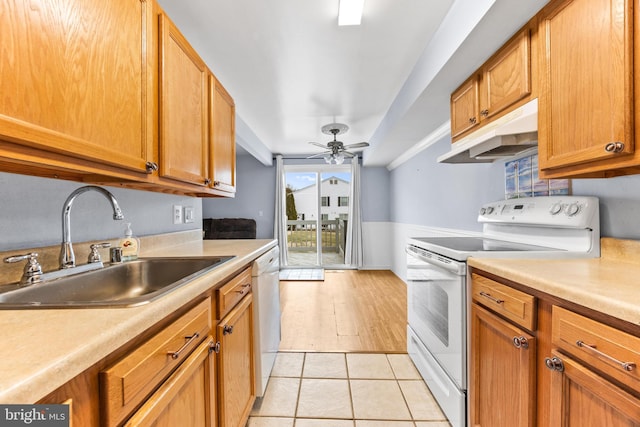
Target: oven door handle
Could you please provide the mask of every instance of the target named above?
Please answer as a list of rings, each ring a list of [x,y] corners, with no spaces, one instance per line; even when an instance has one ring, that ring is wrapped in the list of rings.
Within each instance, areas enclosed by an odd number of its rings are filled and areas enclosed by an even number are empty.
[[[418,253],[413,251],[407,246],[405,249],[406,254],[424,263],[438,267],[444,269],[457,275],[466,275],[466,264],[462,262],[453,261],[445,262],[441,261],[437,258],[431,258],[425,257]]]

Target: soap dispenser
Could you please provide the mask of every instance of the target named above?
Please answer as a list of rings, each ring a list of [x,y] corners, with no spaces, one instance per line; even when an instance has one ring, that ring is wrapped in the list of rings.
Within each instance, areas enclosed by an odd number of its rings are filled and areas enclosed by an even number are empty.
[[[126,223],[125,235],[123,239],[122,238],[119,245],[122,249],[122,261],[128,261],[137,259],[139,250],[139,239],[133,235],[131,227],[131,223]]]

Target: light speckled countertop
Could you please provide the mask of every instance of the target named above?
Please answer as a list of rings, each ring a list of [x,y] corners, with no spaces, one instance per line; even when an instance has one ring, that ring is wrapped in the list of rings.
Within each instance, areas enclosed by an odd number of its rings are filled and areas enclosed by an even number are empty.
[[[601,243],[602,258],[580,259],[546,260],[469,258],[468,265],[518,283],[528,287],[640,326],[640,242],[602,238]]]
[[[0,403],[33,403],[76,376],[176,310],[211,288],[219,284],[258,257],[276,244],[274,240],[198,240],[180,244],[153,248],[145,244],[140,255],[148,257],[177,256],[206,256],[237,255],[233,259],[207,274],[171,292],[155,301],[138,307],[124,308],[77,309],[55,310],[46,309],[34,310],[0,310]]]

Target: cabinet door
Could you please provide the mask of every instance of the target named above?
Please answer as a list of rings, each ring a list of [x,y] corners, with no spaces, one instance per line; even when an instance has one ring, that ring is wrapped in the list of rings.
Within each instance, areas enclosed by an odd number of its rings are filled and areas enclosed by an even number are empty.
[[[31,2],[16,0],[4,0],[0,9],[0,39],[3,45],[0,60],[0,139],[37,149],[141,172],[145,171],[146,161],[152,157],[153,132],[151,114],[153,103],[152,74],[147,55],[151,50],[151,37],[147,33],[152,15],[150,2],[135,0],[94,1],[90,0],[54,0]]]
[[[553,356],[562,360],[563,370],[555,370],[552,375],[551,404],[551,418],[548,425],[558,427],[578,426],[583,427],[640,427],[640,399],[636,396],[631,395],[572,359],[553,351]]]
[[[142,406],[125,424],[125,426],[177,426],[216,427],[215,394],[215,358],[212,352],[213,340],[210,336],[209,339],[202,343],[184,362],[178,369]]]
[[[235,149],[235,105],[233,99],[215,77],[210,76],[211,99],[211,116],[210,114],[211,127],[210,160],[209,158],[210,173],[210,177],[214,188],[231,194],[235,193],[236,164]]]
[[[541,90],[539,101],[539,165],[541,170],[577,165],[582,166],[573,169],[573,173],[588,172],[610,169],[616,167],[610,161],[623,161],[634,153],[633,62],[633,13],[631,0],[559,0],[553,2],[542,11],[540,20]]]
[[[530,52],[530,36],[528,27],[499,51],[497,55],[484,65],[481,86],[481,95],[482,99],[480,115],[482,119],[492,117],[529,95],[531,91],[531,84],[530,71],[531,67]]]
[[[207,105],[208,70],[205,64],[188,42],[166,15],[159,14],[160,50],[159,83],[160,87],[159,112],[160,176],[195,184],[203,185],[207,182],[206,163],[208,139]]]
[[[452,139],[473,128],[478,125],[480,121],[479,116],[479,108],[478,77],[474,75],[455,91],[451,96],[451,129]]]
[[[249,294],[220,322],[217,329],[220,351],[218,355],[219,377],[220,427],[241,427],[245,425],[255,399],[254,380],[253,331],[252,294]]]
[[[534,337],[477,305],[472,303],[471,320],[470,392],[471,425],[477,427],[534,427],[536,399],[535,385],[536,381],[536,342]]]

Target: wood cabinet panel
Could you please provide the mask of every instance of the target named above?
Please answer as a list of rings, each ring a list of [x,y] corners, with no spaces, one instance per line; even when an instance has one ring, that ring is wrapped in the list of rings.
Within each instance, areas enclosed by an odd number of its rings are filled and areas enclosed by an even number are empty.
[[[535,426],[536,400],[536,341],[534,337],[476,304],[472,304],[471,319],[470,397],[470,407],[471,425],[478,427],[531,427]],[[526,345],[521,343],[517,348],[514,344],[515,339],[526,340]]]
[[[145,403],[124,425],[134,427],[143,426],[171,426],[216,427],[215,358],[212,352],[213,338],[208,337],[184,362],[178,369]]]
[[[472,276],[472,299],[500,314],[519,325],[531,331],[535,330],[536,310],[536,298],[530,295],[474,273]]]
[[[576,176],[640,164],[640,156],[635,155],[634,130],[633,30],[634,26],[633,0],[557,0],[549,4],[540,14],[540,47],[541,90],[539,100],[539,165],[542,177]],[[622,143],[620,151],[612,144]]]
[[[479,106],[479,80],[477,75],[473,75],[454,92],[451,96],[451,129],[452,138],[455,138],[476,127],[480,123]]]
[[[209,72],[205,64],[188,42],[166,15],[161,12],[159,19],[160,46],[159,51],[160,60],[159,71],[159,146],[160,176],[204,186],[207,181],[207,161],[209,137],[208,132],[208,80]]]
[[[551,400],[550,410],[551,416],[548,425],[562,427],[576,426],[585,427],[640,427],[640,399],[622,390],[572,359],[554,351],[553,356],[562,360],[563,366],[563,371],[554,371],[552,375]]]
[[[3,86],[0,101],[0,139],[44,151],[40,162],[46,164],[46,153],[50,152],[101,163],[144,173],[146,163],[152,156],[152,75],[147,53],[151,51],[151,38],[147,32],[152,15],[150,2],[135,0],[117,0],[106,2],[95,2],[88,0],[54,0],[43,2],[4,1],[0,18],[0,37],[3,53],[0,57],[0,80]]]
[[[219,324],[217,328],[217,336],[220,342],[220,351],[218,355],[219,379],[219,423],[220,427],[241,427],[245,425],[255,399],[254,378],[253,333],[253,325],[252,294],[248,294],[243,299]]]
[[[106,425],[117,425],[130,414],[133,409],[137,406],[177,367],[184,361],[187,356],[209,333],[211,329],[211,299],[207,298],[147,341],[129,353],[117,363],[100,373],[102,403],[104,408],[103,415]],[[171,352],[178,352],[178,356],[172,357]]]
[[[531,94],[531,82],[530,71],[531,67],[530,44],[530,36],[529,27],[525,29],[509,42],[493,57],[483,66],[482,81],[481,108],[480,115],[484,118],[490,118]]]
[[[235,125],[235,104],[233,99],[216,78],[210,75],[210,84],[211,95],[210,104],[210,119],[211,125],[209,166],[211,183],[214,188],[231,194],[235,194],[236,180]]]
[[[553,310],[553,318],[552,341],[555,346],[565,352],[579,358],[600,371],[609,375],[634,390],[640,390],[640,338],[629,334],[567,310],[556,306]]]

